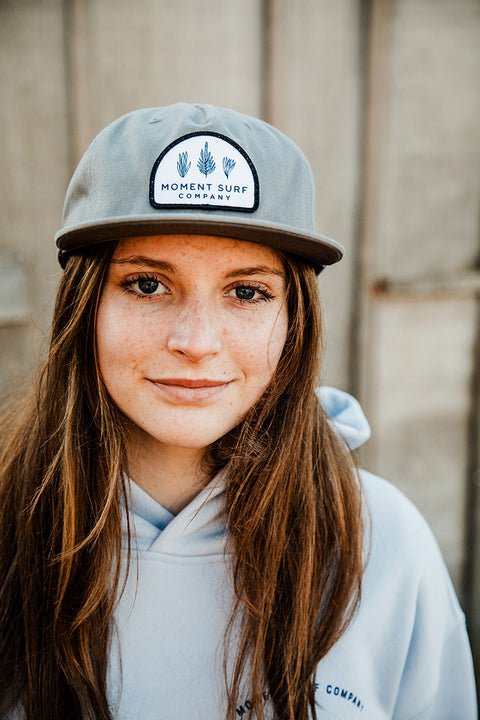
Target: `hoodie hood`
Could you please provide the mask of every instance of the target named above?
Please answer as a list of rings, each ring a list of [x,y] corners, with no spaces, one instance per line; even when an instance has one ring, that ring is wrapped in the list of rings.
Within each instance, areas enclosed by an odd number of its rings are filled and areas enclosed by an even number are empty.
[[[370,437],[371,432],[369,424],[358,401],[349,394],[334,388],[326,386],[322,386],[315,391],[321,404],[329,419],[331,426],[338,435],[351,450],[355,450],[366,442]]]

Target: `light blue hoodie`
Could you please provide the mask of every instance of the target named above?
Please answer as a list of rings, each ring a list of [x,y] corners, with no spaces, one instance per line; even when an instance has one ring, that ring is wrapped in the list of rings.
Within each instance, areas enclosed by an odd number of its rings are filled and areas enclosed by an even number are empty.
[[[436,543],[426,523],[411,503],[392,485],[364,471],[361,475],[370,517],[368,563],[364,574],[361,605],[350,627],[317,668],[317,688],[318,718],[345,720],[477,720],[471,656],[463,616]],[[110,698],[119,720],[225,720],[225,693],[223,671],[223,639],[233,600],[228,560],[225,556],[226,531],[223,516],[223,481],[221,473],[183,510],[175,517],[132,482],[133,519],[135,535],[131,572],[116,614],[117,635],[112,649],[110,669]],[[369,437],[369,427],[358,404],[347,394],[323,387],[318,395],[336,430],[348,445],[355,449]],[[235,720],[253,720],[247,691],[237,707]],[[266,718],[273,718],[271,703],[265,693]]]

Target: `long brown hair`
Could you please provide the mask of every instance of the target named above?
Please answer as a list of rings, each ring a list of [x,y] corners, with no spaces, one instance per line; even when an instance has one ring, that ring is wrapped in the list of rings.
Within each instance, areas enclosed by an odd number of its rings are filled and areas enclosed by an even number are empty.
[[[107,698],[108,653],[114,611],[124,580],[120,561],[122,507],[128,499],[122,473],[127,467],[124,419],[107,395],[96,364],[95,321],[103,280],[114,248],[111,244],[69,259],[59,288],[47,361],[31,394],[3,417],[1,438],[0,479],[0,716],[19,706],[28,720],[52,720],[67,716],[73,720],[112,720]],[[241,629],[231,677],[227,676],[228,718],[235,718],[239,695],[246,679],[254,712],[262,720],[265,689],[270,693],[278,720],[298,720],[315,715],[314,674],[316,666],[343,633],[359,600],[362,574],[362,521],[361,498],[353,458],[332,431],[314,393],[321,348],[321,325],[316,275],[308,263],[285,257],[288,293],[289,325],[284,352],[269,388],[240,425],[211,449],[212,472],[227,465],[226,513],[234,561],[232,577],[237,603],[226,633]]]

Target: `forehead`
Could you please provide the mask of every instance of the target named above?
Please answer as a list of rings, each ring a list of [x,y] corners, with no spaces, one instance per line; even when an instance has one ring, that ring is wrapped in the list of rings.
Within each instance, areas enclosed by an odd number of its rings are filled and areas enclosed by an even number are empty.
[[[117,245],[112,259],[117,260],[132,257],[146,257],[157,259],[167,260],[174,265],[194,263],[201,261],[212,263],[212,268],[228,267],[232,264],[239,264],[246,267],[263,266],[267,265],[278,271],[283,271],[283,262],[279,253],[273,248],[259,244],[230,238],[204,235],[162,235],[160,236],[136,237],[120,240]]]

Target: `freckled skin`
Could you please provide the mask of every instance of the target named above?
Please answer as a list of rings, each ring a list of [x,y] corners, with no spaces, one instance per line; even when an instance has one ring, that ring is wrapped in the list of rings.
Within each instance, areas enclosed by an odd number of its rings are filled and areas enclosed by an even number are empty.
[[[286,292],[282,261],[273,249],[261,245],[225,238],[197,236],[160,236],[120,240],[114,253],[100,301],[97,320],[97,347],[100,370],[110,396],[131,422],[131,436],[136,448],[159,457],[175,458],[176,450],[190,450],[201,456],[209,445],[237,425],[266,388],[278,363],[285,341],[287,326]],[[203,380],[216,387],[174,388],[185,379],[201,385]]]

